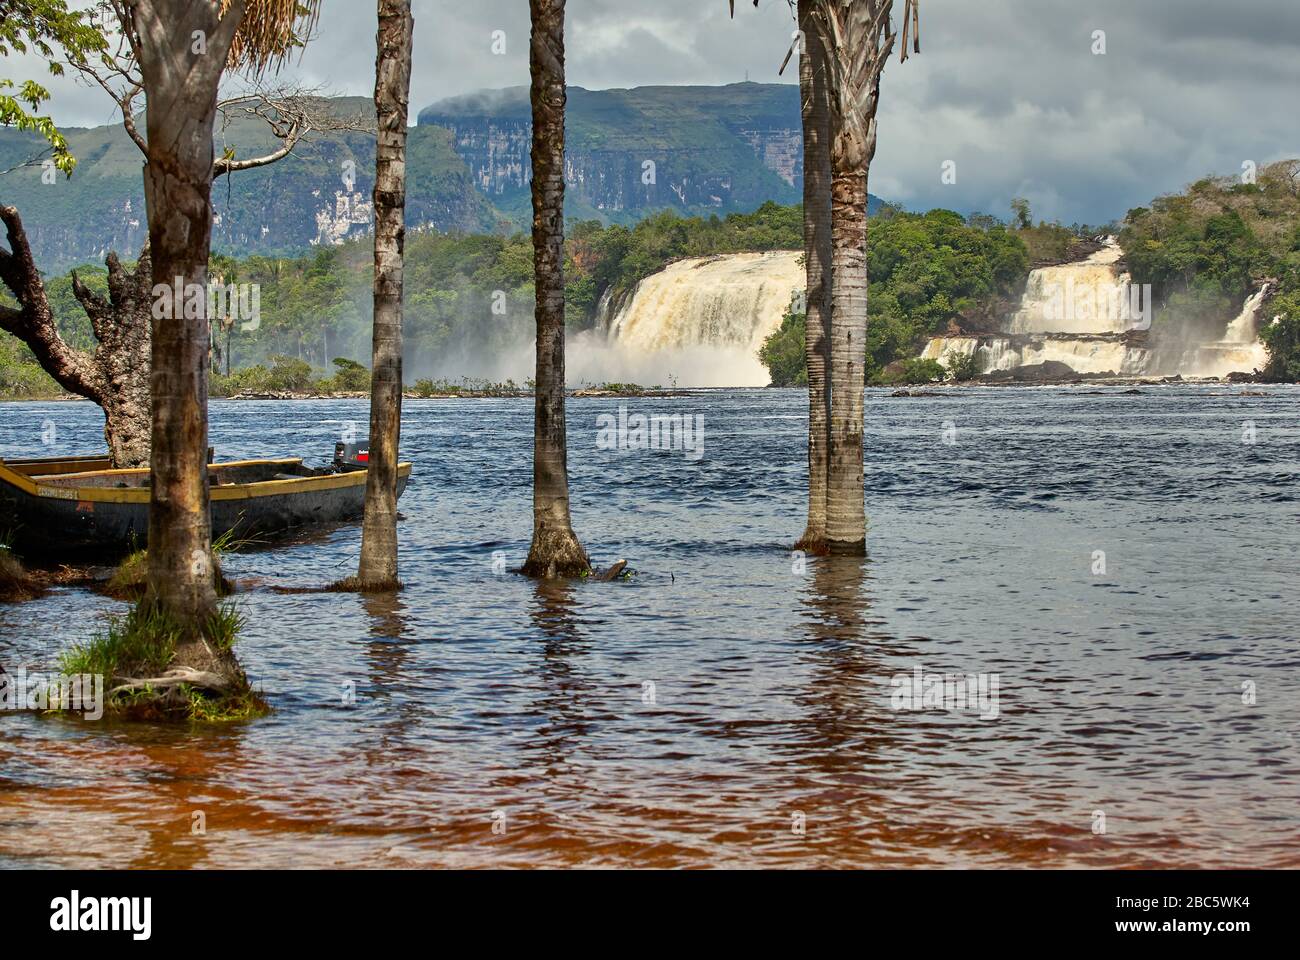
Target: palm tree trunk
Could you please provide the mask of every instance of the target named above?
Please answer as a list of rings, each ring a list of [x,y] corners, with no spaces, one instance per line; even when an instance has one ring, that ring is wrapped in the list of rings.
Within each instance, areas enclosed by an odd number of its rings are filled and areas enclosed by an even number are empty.
[[[369,461],[358,580],[363,589],[392,589],[398,586],[397,545],[397,476],[402,394],[402,313],[406,143],[413,28],[410,0],[379,0],[375,97],[378,121],[375,188],[374,303]]]
[[[530,0],[532,29],[530,43],[531,96],[533,127],[531,154],[535,285],[536,361],[534,444],[533,538],[523,572],[531,576],[558,577],[579,575],[588,571],[591,563],[571,527],[568,489],[565,408],[565,353],[563,243],[565,77],[564,72],[564,0]]]
[[[863,453],[866,328],[868,319],[867,234],[868,175],[876,146],[880,77],[897,37],[890,24],[893,0],[821,0],[814,4],[814,19],[834,76],[830,88],[830,158],[832,174],[831,383],[827,507],[827,543],[830,553],[864,555],[866,534]],[[904,14],[915,8],[909,0]]]
[[[206,308],[186,310],[192,291],[206,290],[212,215],[210,192],[213,167],[213,133],[218,87],[233,37],[244,14],[244,0],[233,0],[223,18],[217,4],[134,0],[132,8],[147,103],[148,154],[143,177],[156,293],[182,283],[182,302],[164,301],[165,308],[153,310],[151,358],[152,446],[148,557],[148,599],[180,622],[196,628],[216,609],[215,571],[211,549],[207,455],[207,426],[209,319]],[[206,47],[202,56],[192,53],[195,36],[203,36]]]
[[[837,165],[833,175],[832,196],[833,257],[832,261],[831,404],[830,444],[827,499],[827,546],[832,554],[864,554],[866,532],[863,459],[865,335],[867,319],[866,211],[867,199],[867,175],[864,167]]]
[[[827,378],[830,312],[828,294],[832,266],[829,129],[828,70],[825,47],[813,18],[813,0],[799,0],[798,15],[803,44],[800,57],[800,78],[804,150],[803,227],[806,274],[806,359],[809,399],[808,466],[808,517],[806,529],[797,547],[818,554],[826,550],[826,524],[830,401],[830,384]]]

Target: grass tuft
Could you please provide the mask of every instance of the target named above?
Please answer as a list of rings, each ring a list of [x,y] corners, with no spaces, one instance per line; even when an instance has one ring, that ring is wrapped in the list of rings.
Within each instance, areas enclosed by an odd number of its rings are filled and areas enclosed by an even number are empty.
[[[172,665],[178,645],[189,635],[186,627],[156,608],[138,604],[123,616],[110,619],[107,629],[86,643],[75,646],[60,657],[60,667],[65,674],[98,674],[104,676],[106,690],[130,679],[161,677]],[[129,719],[150,720],[185,720],[201,722],[229,722],[255,718],[271,711],[266,701],[243,680],[236,690],[222,695],[184,685],[165,691],[146,689],[118,693],[105,704],[105,712]],[[231,651],[246,620],[231,603],[221,607],[203,624],[202,631],[208,645],[221,655]]]
[[[45,593],[44,585],[31,576],[18,558],[7,545],[0,543],[0,602],[20,602],[37,598]]]
[[[145,596],[148,577],[148,550],[142,549],[130,553],[119,565],[113,574],[101,589],[102,593],[115,599],[126,600],[140,600]],[[234,592],[234,585],[222,575],[219,560],[223,554],[236,552],[241,546],[249,541],[235,540],[232,533],[228,532],[212,542],[214,561],[214,584],[219,596],[228,596]]]

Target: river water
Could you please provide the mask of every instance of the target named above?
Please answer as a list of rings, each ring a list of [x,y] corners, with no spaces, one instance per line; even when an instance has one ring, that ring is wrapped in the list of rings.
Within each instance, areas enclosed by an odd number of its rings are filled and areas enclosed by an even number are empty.
[[[804,526],[805,397],[796,390],[717,391],[666,399],[572,399],[569,408],[574,527],[599,562],[625,557],[639,573],[629,582],[540,585],[503,570],[523,562],[530,531],[530,400],[406,401],[402,450],[416,468],[402,503],[402,593],[394,598],[277,594],[270,585],[317,585],[353,571],[360,532],[352,525],[226,558],[248,624],[237,652],[276,710],[269,718],[223,728],[157,726],[0,713],[0,864],[157,867],[316,866],[1300,866],[1300,422],[1300,389],[1208,385],[1149,388],[972,388],[907,399],[869,390],[865,447],[870,559],[799,562],[787,546]],[[363,401],[213,402],[211,436],[220,457],[297,454],[322,463],[345,424],[367,419]],[[83,590],[63,589],[31,604],[0,606],[0,664],[37,669],[123,607]],[[100,449],[100,418],[87,403],[0,405],[0,456],[55,455]],[[705,454],[600,449],[596,418],[623,405],[633,412],[702,414]],[[996,709],[896,709],[894,678],[916,672],[997,676]]]

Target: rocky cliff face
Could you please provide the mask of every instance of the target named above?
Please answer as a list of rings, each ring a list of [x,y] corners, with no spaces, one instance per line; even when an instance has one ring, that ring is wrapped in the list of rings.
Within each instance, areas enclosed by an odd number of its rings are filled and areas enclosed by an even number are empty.
[[[569,88],[566,154],[567,208],[571,216],[593,216],[613,222],[633,222],[647,213],[671,207],[692,215],[751,210],[767,201],[798,202],[802,185],[802,153],[798,90],[796,86],[745,83],[721,87],[645,87],[628,90],[589,91],[578,87]],[[469,168],[477,187],[520,225],[527,219],[531,121],[526,87],[446,100],[421,111],[419,125],[440,127],[450,132],[454,149]]]

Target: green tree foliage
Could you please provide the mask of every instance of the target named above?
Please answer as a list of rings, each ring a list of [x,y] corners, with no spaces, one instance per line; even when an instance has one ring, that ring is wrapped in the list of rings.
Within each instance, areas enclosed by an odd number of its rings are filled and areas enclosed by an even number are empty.
[[[106,48],[106,39],[91,23],[90,11],[70,11],[65,0],[0,0],[0,56],[8,57],[11,51],[21,54],[31,51],[45,59],[51,75],[62,76],[64,69],[54,47],[60,47],[70,62],[82,62]],[[63,136],[49,117],[39,115],[40,108],[51,96],[46,88],[31,79],[19,81],[0,77],[0,126],[8,126],[38,134],[49,143],[55,167],[70,176],[76,164]]]
[[[875,380],[894,361],[914,358],[927,338],[944,331],[950,322],[963,316],[989,312],[1001,299],[1014,296],[1023,285],[1029,269],[1028,249],[1018,235],[999,223],[971,226],[953,211],[937,209],[922,215],[895,211],[872,219],[868,234],[869,318],[865,351],[868,377]],[[774,385],[787,386],[807,382],[803,351],[803,317],[788,318],[766,343],[759,357],[768,365]]]
[[[1269,363],[1263,372],[1265,379],[1275,382],[1289,382],[1300,383],[1300,293],[1293,292],[1276,298],[1269,304],[1269,311],[1276,319],[1264,325],[1260,331],[1260,337],[1269,351]]]
[[[1032,225],[1032,220],[1030,204],[1027,199],[1021,197],[1017,197],[1012,200],[1010,205],[1014,218],[1014,226],[1018,229],[1022,230],[1029,229]]]
[[[54,397],[62,393],[61,388],[44,371],[25,345],[15,338],[6,335],[0,337],[0,399],[20,399]]]
[[[779,386],[807,386],[807,367],[805,353],[806,315],[800,312],[788,311],[783,318],[780,328],[766,338],[759,352],[759,359],[767,367],[773,384]]]
[[[939,382],[945,379],[947,372],[942,364],[935,360],[916,357],[909,357],[895,362],[874,377],[873,382],[880,385],[920,385]]]

